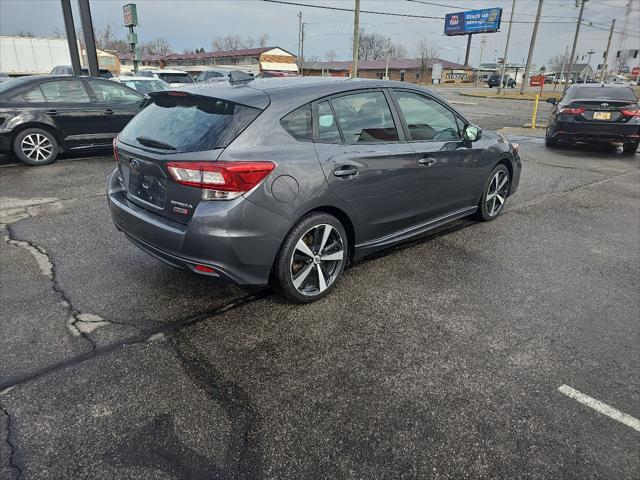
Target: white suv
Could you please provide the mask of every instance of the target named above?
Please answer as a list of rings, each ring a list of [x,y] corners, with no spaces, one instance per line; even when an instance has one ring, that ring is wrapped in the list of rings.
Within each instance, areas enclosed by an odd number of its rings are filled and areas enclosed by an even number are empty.
[[[138,70],[138,76],[152,78],[157,78],[169,83],[170,86],[174,87],[186,84],[194,83],[194,81],[188,73],[179,70],[163,69],[157,70]]]

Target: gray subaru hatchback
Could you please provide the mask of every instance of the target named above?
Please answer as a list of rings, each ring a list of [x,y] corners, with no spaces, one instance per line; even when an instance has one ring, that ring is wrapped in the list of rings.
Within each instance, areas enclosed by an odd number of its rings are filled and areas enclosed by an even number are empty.
[[[480,130],[435,93],[417,86],[399,82],[308,77],[263,79],[234,83],[202,84],[151,94],[150,104],[130,122],[114,141],[114,154],[117,166],[108,177],[108,202],[115,225],[135,245],[165,263],[219,281],[240,284],[272,284],[290,301],[309,302],[328,294],[349,262],[447,223],[472,214],[485,221],[496,219],[518,186],[521,168],[517,145],[506,140],[502,135]]]

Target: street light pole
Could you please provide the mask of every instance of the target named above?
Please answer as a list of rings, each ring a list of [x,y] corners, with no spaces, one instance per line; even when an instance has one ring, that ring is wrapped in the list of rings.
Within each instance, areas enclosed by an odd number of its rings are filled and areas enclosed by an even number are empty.
[[[301,51],[302,29],[302,13],[303,12],[299,11],[297,16],[298,16],[299,23],[298,42],[298,54],[297,56],[298,68],[300,71],[301,65]]]
[[[481,46],[479,59],[478,68],[476,76],[476,87],[480,86],[479,85],[479,80],[481,68],[483,52],[485,46],[487,42],[486,34],[483,34],[481,41]]]
[[[353,45],[353,58],[352,63],[351,78],[357,78],[358,73],[359,37],[359,24],[360,4],[360,0],[355,0],[354,22]]]
[[[505,52],[504,52],[502,69],[498,87],[498,95],[502,92],[504,76],[505,76],[505,72],[507,61],[508,52],[511,33],[515,8],[516,0],[513,0],[507,36],[505,47]]]
[[[569,84],[569,80],[573,68],[575,55],[579,33],[584,11],[586,0],[581,0],[581,4],[580,11],[576,27],[576,30],[573,43],[571,56],[570,58],[568,72],[566,77],[564,86],[563,93],[567,90]]]
[[[527,80],[531,66],[532,60],[537,34],[543,4],[543,0],[539,0],[537,12],[534,25],[526,64],[522,82],[521,81],[520,94],[523,95],[525,90]]]

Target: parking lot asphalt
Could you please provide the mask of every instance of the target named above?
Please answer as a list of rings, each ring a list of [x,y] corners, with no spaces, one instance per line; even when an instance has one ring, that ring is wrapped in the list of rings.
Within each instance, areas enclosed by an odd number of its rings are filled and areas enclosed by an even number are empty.
[[[200,277],[165,266],[127,242],[112,226],[104,195],[104,178],[114,164],[106,155],[71,156],[45,167],[13,166],[10,156],[0,161],[0,220],[4,238],[0,245],[0,284],[2,300],[0,331],[0,478],[33,479],[421,478],[571,478],[635,479],[640,477],[640,432],[558,391],[565,384],[636,419],[640,418],[640,154],[626,156],[613,148],[546,149],[539,133],[515,129],[527,120],[529,103],[463,98],[453,90],[442,93],[482,128],[499,129],[520,143],[523,169],[520,188],[498,220],[486,224],[464,219],[417,240],[351,265],[330,296],[308,306],[291,305],[266,288],[218,287]]]

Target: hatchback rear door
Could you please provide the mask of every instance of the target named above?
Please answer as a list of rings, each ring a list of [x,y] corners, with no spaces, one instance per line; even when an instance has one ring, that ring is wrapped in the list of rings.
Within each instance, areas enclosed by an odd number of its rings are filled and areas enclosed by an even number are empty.
[[[338,95],[314,104],[314,118],[316,137],[315,148],[326,178],[332,191],[353,208],[357,216],[363,241],[380,240],[411,226],[414,218],[414,205],[416,190],[416,155],[410,145],[404,141],[402,131],[398,127],[390,106],[388,94],[382,90],[367,90]]]

